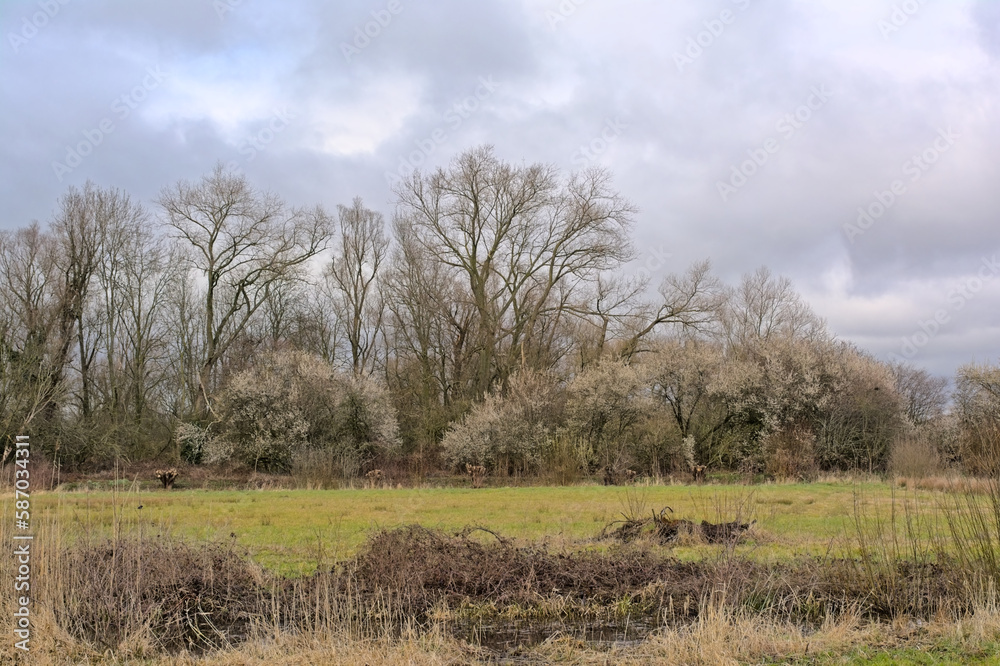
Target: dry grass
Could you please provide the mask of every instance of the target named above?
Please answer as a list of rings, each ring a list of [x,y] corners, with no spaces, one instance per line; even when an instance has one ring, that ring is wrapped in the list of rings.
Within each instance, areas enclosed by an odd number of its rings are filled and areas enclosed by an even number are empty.
[[[963,476],[958,474],[951,475],[938,475],[914,477],[898,476],[895,481],[896,485],[902,488],[931,491],[945,493],[964,493],[987,494],[991,482],[989,479]]]
[[[895,475],[904,477],[917,478],[933,476],[940,474],[942,467],[941,458],[936,444],[925,437],[917,435],[901,437],[894,442],[890,453],[889,468]]]
[[[944,619],[920,623],[904,617],[894,622],[870,622],[849,611],[830,617],[818,628],[773,620],[718,604],[707,607],[694,624],[662,629],[636,645],[595,645],[567,635],[556,635],[538,646],[517,650],[513,657],[524,663],[720,665],[754,663],[845,663],[844,655],[860,649],[865,654],[882,654],[882,664],[897,651],[915,652],[926,663],[937,663],[930,655],[945,644],[947,652],[942,661],[987,663],[982,646],[1000,637],[1000,608],[982,608],[958,622]],[[315,632],[297,635],[286,633],[257,639],[237,647],[205,655],[184,653],[168,656],[134,650],[131,655],[102,653],[69,640],[45,640],[35,648],[30,663],[42,666],[83,663],[118,664],[142,663],[151,666],[253,666],[325,664],[365,664],[376,666],[403,664],[438,665],[496,663],[498,654],[458,641],[439,625],[418,631],[409,628],[394,636],[360,638],[347,632]],[[39,635],[50,636],[57,627],[39,626]],[[10,654],[0,651],[0,660],[9,663]],[[863,657],[851,663],[865,663]]]
[[[147,639],[137,636],[114,651],[104,650],[75,639],[64,632],[50,615],[43,612],[37,620],[31,653],[27,658],[18,654],[7,644],[0,646],[0,663],[23,663],[41,666],[52,666],[70,664],[147,664],[151,666],[210,666],[338,664],[367,664],[374,666],[405,664],[423,664],[434,665],[465,664],[477,661],[480,651],[453,638],[439,628],[418,631],[411,629],[394,634],[375,637],[361,637],[348,631],[295,633],[281,632],[271,636],[262,636],[241,644],[207,653],[184,651],[168,654],[158,650]]]

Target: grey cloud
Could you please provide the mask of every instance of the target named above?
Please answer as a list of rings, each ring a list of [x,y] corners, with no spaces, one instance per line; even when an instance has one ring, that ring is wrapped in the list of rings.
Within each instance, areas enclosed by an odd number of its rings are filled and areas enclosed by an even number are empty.
[[[550,162],[565,170],[580,168],[579,149],[598,139],[610,118],[628,125],[591,163],[612,169],[616,184],[641,208],[635,232],[638,248],[664,248],[670,259],[655,262],[656,278],[707,256],[728,281],[765,263],[807,291],[833,328],[885,357],[936,302],[911,290],[914,283],[935,284],[941,294],[974,269],[984,252],[1000,251],[996,230],[999,132],[996,122],[1000,5],[994,2],[929,4],[891,36],[882,36],[876,22],[890,14],[893,3],[802,3],[779,0],[688,2],[585,3],[551,26],[557,1],[399,3],[400,10],[349,60],[342,50],[389,2],[353,0],[341,3],[228,0],[222,17],[214,0],[144,3],[116,0],[68,3],[16,53],[7,40],[40,5],[22,0],[6,3],[0,22],[4,43],[0,55],[0,227],[11,228],[50,216],[60,193],[88,178],[125,188],[147,202],[177,178],[197,178],[219,161],[234,161],[256,182],[296,204],[344,204],[356,195],[391,214],[392,195],[384,177],[438,129],[446,135],[425,162],[430,167],[477,143],[491,142],[506,160]],[[914,359],[940,372],[991,353],[1000,303],[984,292]],[[60,183],[51,165],[110,112],[112,101],[141,82],[146,67],[158,65],[177,75],[125,120],[116,119],[114,132]],[[852,243],[843,230],[896,179],[907,179],[904,162],[932,146],[938,130],[951,125],[963,135]],[[771,138],[779,147],[725,203],[717,187]],[[262,131],[278,107],[291,109],[298,117],[250,160],[241,141]],[[797,110],[818,85],[834,92],[791,136],[782,136],[776,123]],[[502,84],[456,125],[445,114],[473,93],[484,75]],[[707,46],[679,72],[677,56],[699,37]],[[880,298],[891,311],[876,319],[866,308]],[[734,18],[720,33],[716,22],[725,10]],[[843,284],[830,286],[830,274],[844,272]]]

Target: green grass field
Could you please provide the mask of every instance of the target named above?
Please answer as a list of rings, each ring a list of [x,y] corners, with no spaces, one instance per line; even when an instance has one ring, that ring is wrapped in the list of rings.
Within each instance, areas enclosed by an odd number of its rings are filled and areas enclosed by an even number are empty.
[[[853,531],[856,502],[860,501],[866,512],[878,514],[892,502],[893,492],[888,483],[838,483],[744,486],[733,485],[608,487],[592,485],[565,487],[461,488],[342,490],[176,491],[138,490],[115,492],[57,492],[37,495],[34,501],[34,520],[49,521],[63,537],[111,535],[115,526],[154,538],[158,534],[196,540],[233,541],[266,567],[284,574],[309,574],[322,562],[328,563],[352,556],[372,531],[411,523],[454,531],[472,525],[485,527],[506,536],[568,548],[602,548],[607,544],[593,541],[605,525],[629,513],[644,516],[670,505],[674,517],[715,522],[756,520],[755,538],[739,548],[757,559],[779,559],[805,555],[821,555],[848,546],[845,536]],[[932,508],[940,501],[938,492],[905,493],[914,506]],[[673,553],[682,559],[702,557],[704,546],[676,546]]]

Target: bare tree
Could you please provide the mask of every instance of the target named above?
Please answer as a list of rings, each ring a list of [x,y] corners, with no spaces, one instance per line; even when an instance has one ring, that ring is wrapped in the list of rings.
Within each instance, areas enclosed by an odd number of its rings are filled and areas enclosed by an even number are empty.
[[[728,291],[722,318],[722,333],[731,348],[742,348],[776,337],[806,338],[819,340],[827,336],[824,321],[818,317],[796,292],[790,280],[785,277],[774,277],[766,267],[762,267],[753,273],[744,275],[739,286]]]
[[[707,331],[718,321],[723,293],[721,283],[712,275],[710,262],[702,261],[691,266],[685,274],[667,276],[659,287],[659,305],[654,308],[642,308],[636,313],[625,318],[631,325],[631,329],[622,346],[621,356],[627,360],[640,350],[640,345],[645,338],[662,326],[673,324],[692,331]]]
[[[417,238],[416,231],[409,221],[396,217],[393,222],[394,251],[382,285],[385,305],[389,314],[386,330],[390,351],[386,366],[387,378],[400,395],[411,397],[410,404],[401,413],[404,420],[420,421],[422,425],[416,427],[422,444],[436,439],[446,423],[435,422],[430,412],[440,412],[439,406],[449,409],[457,395],[464,393],[467,379],[464,362],[470,344],[471,306],[455,273],[436,260],[432,253]]]
[[[925,370],[917,368],[908,363],[898,362],[890,366],[896,389],[904,401],[907,418],[913,425],[920,426],[943,415],[948,402],[948,379],[944,377],[935,377]]]
[[[350,208],[339,206],[340,233],[336,241],[335,254],[327,275],[338,292],[338,310],[346,330],[346,338],[350,348],[351,368],[356,375],[369,374],[374,371],[377,360],[377,342],[383,328],[383,304],[378,286],[379,274],[389,250],[389,243],[385,233],[383,216],[378,212],[365,208],[361,199],[357,197]]]
[[[168,338],[164,317],[170,285],[179,275],[164,240],[153,233],[147,211],[122,191],[105,191],[104,204],[104,252],[97,271],[105,314],[103,320],[106,327],[104,349],[105,373],[104,400],[111,411],[129,414],[134,423],[140,423],[147,412],[151,393],[159,389],[166,377]]]
[[[611,188],[606,172],[592,170],[561,180],[554,168],[539,164],[518,167],[499,160],[487,146],[462,153],[449,167],[425,176],[417,172],[397,189],[401,220],[411,227],[413,237],[426,248],[433,258],[465,283],[466,295],[475,313],[473,395],[480,399],[499,381],[502,385],[517,367],[534,365],[532,360],[546,356],[539,325],[544,317],[559,316],[567,301],[567,293],[595,280],[601,272],[615,268],[631,255],[627,232],[634,208]]]
[[[23,433],[38,416],[50,410],[48,406],[58,401],[63,390],[62,368],[55,367],[53,350],[56,346],[54,333],[61,300],[59,293],[55,257],[55,243],[35,224],[15,232],[0,232],[0,433],[5,447],[12,444],[15,435]]]
[[[198,386],[199,369],[205,354],[203,335],[205,329],[202,296],[188,267],[184,267],[167,286],[166,293],[164,319],[171,333],[168,337],[169,380],[171,385],[171,402],[165,407],[173,417],[182,417],[194,411],[195,401],[200,392]],[[186,248],[178,247],[177,252],[183,252]]]
[[[303,299],[296,316],[295,335],[295,347],[322,357],[327,364],[334,365],[340,356],[338,347],[342,332],[342,327],[334,305],[338,294],[325,276],[304,290]]]
[[[279,283],[293,274],[325,247],[331,230],[330,217],[319,207],[312,210],[288,209],[276,196],[255,190],[243,175],[227,172],[221,165],[195,185],[182,181],[162,192],[158,201],[166,213],[168,223],[182,244],[187,246],[189,260],[203,286],[202,299],[204,347],[198,360],[197,393],[193,399],[195,413],[202,416],[211,409],[209,397],[213,390],[213,375],[223,357]]]
[[[52,225],[52,231],[58,247],[57,264],[62,283],[62,300],[58,322],[60,344],[56,358],[56,367],[65,367],[70,361],[70,345],[76,342],[80,381],[79,402],[82,415],[88,418],[92,411],[93,380],[91,371],[100,343],[101,327],[88,325],[87,319],[88,313],[90,290],[102,251],[106,218],[107,193],[88,181],[82,191],[71,187],[60,203],[60,210]]]
[[[36,222],[27,228],[12,233],[0,232],[0,288],[0,306],[2,306],[8,343],[21,350],[37,349],[40,354],[46,353],[59,308],[61,298],[57,287],[56,248],[51,236],[42,231]]]

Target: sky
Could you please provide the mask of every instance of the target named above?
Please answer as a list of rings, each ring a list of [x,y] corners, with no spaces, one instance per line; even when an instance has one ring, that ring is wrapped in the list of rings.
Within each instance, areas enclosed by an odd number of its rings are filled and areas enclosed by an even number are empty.
[[[347,205],[356,196],[391,217],[397,174],[443,166],[463,150],[487,143],[507,162],[552,164],[566,173],[593,166],[608,168],[619,191],[635,204],[636,258],[626,271],[658,280],[708,258],[716,274],[731,283],[762,265],[789,279],[833,332],[886,360],[904,360],[942,376],[969,362],[998,362],[1000,351],[1000,0],[616,0],[341,0],[171,0],[0,0],[0,230],[51,220],[61,194],[88,181],[124,189],[154,210],[159,190],[182,179],[197,180],[221,162],[294,205]]]

